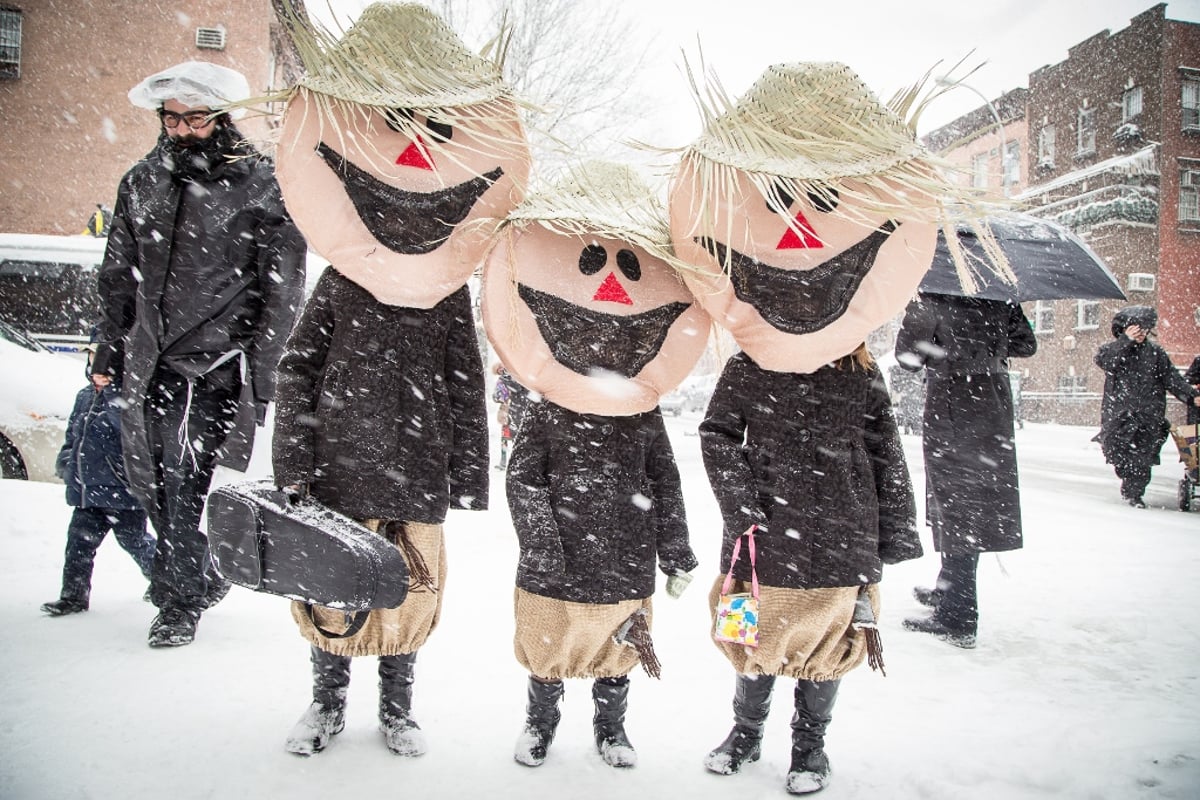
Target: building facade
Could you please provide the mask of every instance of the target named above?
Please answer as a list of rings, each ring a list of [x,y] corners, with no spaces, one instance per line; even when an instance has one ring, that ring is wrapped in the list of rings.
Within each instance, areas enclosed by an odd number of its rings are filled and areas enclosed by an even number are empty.
[[[1167,19],[1166,4],[1157,4],[1132,19],[1128,27],[1115,33],[1105,30],[1069,48],[1066,60],[1033,71],[1024,99],[1021,183],[981,186],[996,195],[1012,197],[1023,211],[1064,224],[1087,242],[1117,276],[1128,300],[1066,300],[1031,302],[1024,305],[1039,339],[1039,354],[1020,363],[1025,418],[1073,424],[1097,424],[1104,375],[1092,362],[1096,350],[1111,338],[1112,315],[1124,305],[1148,305],[1159,309],[1158,340],[1178,367],[1186,367],[1200,351],[1200,24]],[[982,109],[926,136],[926,143],[973,176],[973,159],[995,151],[996,123],[987,128]],[[1016,142],[1022,133],[1010,122],[1003,127]],[[1172,401],[1172,417],[1182,417],[1182,407]],[[975,123],[981,133],[965,137]]]
[[[267,92],[275,82],[277,56],[272,43],[273,12],[271,3],[236,0],[190,0],[186,3],[163,3],[156,0],[128,0],[118,3],[81,3],[76,0],[0,0],[0,179],[0,231],[24,233],[81,234],[99,205],[112,208],[120,176],[154,146],[160,125],[151,112],[131,106],[126,92],[148,75],[182,61],[204,59],[245,73],[253,92]],[[265,137],[268,126],[260,119],[247,118],[238,125],[249,138]]]

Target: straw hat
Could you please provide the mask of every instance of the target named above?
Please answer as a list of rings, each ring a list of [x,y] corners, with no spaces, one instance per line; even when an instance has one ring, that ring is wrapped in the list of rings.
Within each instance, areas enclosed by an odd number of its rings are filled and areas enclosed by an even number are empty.
[[[400,109],[432,109],[485,103],[512,96],[502,77],[500,62],[472,53],[448,25],[431,10],[419,4],[378,2],[367,7],[340,40],[329,32],[291,19],[291,31],[306,72],[298,85],[317,93],[357,104]]]
[[[704,132],[691,146],[698,156],[741,169],[804,180],[824,180],[875,175],[928,155],[910,127],[891,109],[883,105],[847,65],[828,61],[771,65],[735,104],[707,122]]]
[[[676,266],[670,247],[670,235],[665,209],[657,195],[632,167],[614,162],[588,161],[570,168],[553,184],[530,195],[507,216],[505,225],[540,224],[557,233],[568,235],[591,235],[633,243],[652,255]]]
[[[208,62],[189,61],[176,65],[146,78],[128,92],[128,97],[133,106],[157,111],[167,100],[172,99],[191,107],[205,106],[214,110],[229,108],[230,115],[237,118],[245,114],[245,109],[236,106],[250,97],[250,89],[246,78],[238,71]]]

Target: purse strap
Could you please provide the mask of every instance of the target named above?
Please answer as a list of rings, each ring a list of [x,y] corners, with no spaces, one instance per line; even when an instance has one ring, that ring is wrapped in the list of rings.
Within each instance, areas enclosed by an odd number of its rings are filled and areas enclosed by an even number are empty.
[[[316,630],[325,637],[331,639],[339,639],[351,637],[360,631],[367,621],[369,616],[369,611],[359,611],[353,613],[353,618],[345,631],[338,633],[330,631],[321,626],[316,619],[314,605],[310,603],[304,603],[308,618]]]
[[[739,557],[741,546],[741,541],[743,537],[747,538],[752,580],[752,594],[754,598],[759,599],[759,586],[756,571],[756,550],[754,536],[754,532],[757,528],[757,524],[752,524],[747,530],[736,539],[731,558],[729,570],[726,575],[720,594],[728,594],[732,584],[734,567]]]

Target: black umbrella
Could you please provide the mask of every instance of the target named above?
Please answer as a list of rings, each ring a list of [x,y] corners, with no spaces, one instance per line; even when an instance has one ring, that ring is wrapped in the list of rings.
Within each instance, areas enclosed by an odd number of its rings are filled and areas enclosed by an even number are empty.
[[[1067,299],[1126,299],[1116,278],[1100,258],[1077,236],[1061,225],[1026,215],[1014,214],[987,218],[984,222],[991,230],[1017,278],[1016,285],[1008,283],[998,275],[974,232],[964,225],[958,228],[957,235],[964,251],[969,269],[977,284],[977,291],[969,294],[962,287],[943,234],[939,233],[937,245],[931,267],[919,286],[920,292],[1016,301]]]

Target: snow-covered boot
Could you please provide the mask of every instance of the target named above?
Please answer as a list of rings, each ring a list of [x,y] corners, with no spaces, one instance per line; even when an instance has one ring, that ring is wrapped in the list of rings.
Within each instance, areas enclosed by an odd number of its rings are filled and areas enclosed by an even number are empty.
[[[533,767],[540,766],[545,760],[561,717],[558,705],[563,696],[564,686],[562,681],[551,681],[543,682],[530,675],[528,691],[527,718],[524,729],[519,737],[514,750],[514,758],[518,763]]]
[[[288,734],[284,747],[288,752],[303,756],[312,755],[323,750],[333,735],[341,732],[344,727],[347,690],[350,678],[350,657],[334,655],[313,646],[312,659],[314,684],[313,701]]]
[[[596,747],[605,762],[612,767],[634,767],[637,762],[637,755],[625,732],[624,725],[629,689],[629,680],[627,675],[613,678],[600,678],[594,682],[592,691],[595,707],[593,723]]]
[[[49,616],[55,617],[84,612],[89,609],[89,599],[86,595],[81,598],[64,596],[60,599],[42,604],[40,610]]]
[[[744,763],[751,763],[759,759],[761,752],[761,742],[764,726],[768,715],[775,677],[768,675],[753,676],[738,674],[733,703],[735,725],[725,740],[705,757],[704,764],[709,771],[724,775],[736,774]]]
[[[823,749],[825,732],[831,720],[832,712],[840,680],[818,681],[797,680],[795,692],[795,712],[791,721],[792,733],[791,765],[786,780],[786,790],[792,794],[806,794],[819,791],[827,785],[831,772],[829,761]]]
[[[412,691],[416,653],[412,653],[379,657],[380,694],[380,725],[388,748],[393,754],[409,757],[419,756],[426,752],[427,744],[423,733],[411,715]]]

